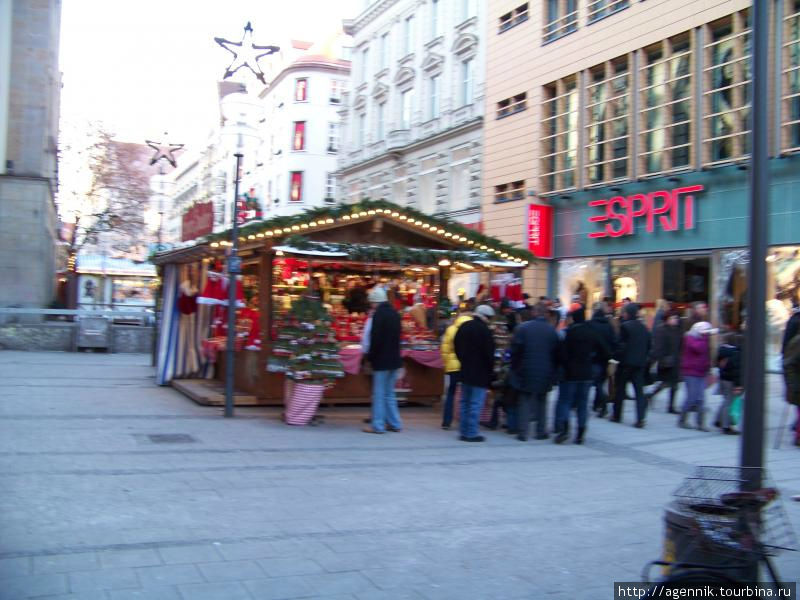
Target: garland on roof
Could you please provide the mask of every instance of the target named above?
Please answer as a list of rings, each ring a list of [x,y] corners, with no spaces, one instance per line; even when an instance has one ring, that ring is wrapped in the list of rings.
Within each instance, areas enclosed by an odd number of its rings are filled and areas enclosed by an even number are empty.
[[[329,225],[343,218],[371,211],[390,211],[406,217],[408,222],[413,222],[415,226],[426,228],[432,231],[442,229],[451,234],[450,238],[465,238],[456,243],[463,245],[472,245],[477,250],[494,250],[495,259],[500,259],[503,252],[511,258],[532,262],[535,258],[531,253],[515,244],[509,244],[476,231],[449,219],[434,217],[412,208],[400,206],[385,200],[363,200],[357,203],[333,206],[316,207],[295,215],[276,217],[268,220],[252,222],[240,228],[240,236],[245,239],[249,236],[255,236],[272,232],[271,239],[279,239],[311,229],[310,224],[321,225]],[[207,242],[226,242],[232,233],[228,230],[205,237]]]

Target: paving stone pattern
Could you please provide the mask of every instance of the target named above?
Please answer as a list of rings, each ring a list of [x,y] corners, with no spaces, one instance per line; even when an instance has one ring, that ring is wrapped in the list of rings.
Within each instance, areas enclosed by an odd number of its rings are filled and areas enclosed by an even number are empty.
[[[633,406],[627,406],[627,425],[592,419],[585,446],[538,441],[521,443],[502,432],[487,432],[487,444],[461,444],[456,431],[442,432],[435,409],[403,407],[404,433],[379,436],[360,433],[367,407],[325,409],[325,426],[301,428],[282,425],[279,409],[237,409],[235,419],[224,419],[219,408],[197,406],[172,389],[155,386],[148,356],[4,352],[0,356],[0,599],[53,598],[79,600],[259,600],[303,598],[334,600],[611,598],[612,581],[637,580],[646,561],[660,556],[663,506],[694,464],[736,465],[740,438],[676,429],[674,416],[664,414],[664,399],[657,400],[645,430],[632,428]],[[783,408],[779,380],[771,378],[768,455],[771,473],[786,495],[800,493],[800,450],[789,445],[788,433],[780,450],[771,449]],[[788,580],[800,573],[800,553],[786,553],[777,563]],[[800,528],[800,503],[785,503],[796,530]]]

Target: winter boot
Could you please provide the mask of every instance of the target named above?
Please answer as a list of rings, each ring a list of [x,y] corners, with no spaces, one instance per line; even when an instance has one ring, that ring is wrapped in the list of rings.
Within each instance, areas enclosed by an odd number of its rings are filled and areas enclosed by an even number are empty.
[[[569,436],[567,424],[561,423],[558,428],[558,433],[554,439],[554,443],[561,444],[567,440]]]
[[[687,423],[687,411],[682,410],[679,417],[678,423],[678,427],[685,429],[690,429],[690,427]]]
[[[705,425],[705,411],[698,409],[697,418],[697,430],[705,432],[709,432],[709,429]]]
[[[586,428],[584,427],[579,427],[575,438],[574,441],[575,444],[583,444],[584,440],[585,432]]]

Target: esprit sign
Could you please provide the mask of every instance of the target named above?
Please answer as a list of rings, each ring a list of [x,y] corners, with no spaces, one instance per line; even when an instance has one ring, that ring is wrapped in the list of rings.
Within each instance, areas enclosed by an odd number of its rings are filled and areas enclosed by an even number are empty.
[[[646,233],[653,233],[657,226],[664,231],[675,231],[681,229],[693,229],[695,225],[695,198],[694,194],[703,190],[704,185],[695,185],[669,190],[659,190],[645,194],[639,193],[628,196],[615,196],[608,199],[589,201],[588,206],[599,209],[600,213],[589,217],[589,222],[600,224],[597,230],[589,233],[588,238],[619,237],[636,233],[636,225],[644,226]]]
[[[527,232],[528,250],[538,258],[553,258],[553,253],[552,235],[553,227],[553,206],[534,204],[530,204],[528,208],[528,228]]]

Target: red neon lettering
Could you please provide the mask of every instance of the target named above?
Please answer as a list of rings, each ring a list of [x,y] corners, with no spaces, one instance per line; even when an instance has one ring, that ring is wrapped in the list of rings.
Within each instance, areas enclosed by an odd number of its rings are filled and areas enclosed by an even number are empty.
[[[628,211],[628,203],[625,197],[621,196],[616,196],[608,200],[607,213],[609,220],[618,220],[620,224],[620,229],[615,229],[611,223],[607,224],[605,228],[609,236],[614,237],[619,237],[631,233],[631,220]],[[615,203],[619,205],[623,212],[616,212],[614,208]]]
[[[672,193],[676,206],[678,203],[678,199],[681,194],[686,194],[684,206],[684,229],[693,229],[695,224],[694,219],[694,197],[691,193],[703,190],[703,185],[695,185],[693,186],[673,189]]]
[[[654,215],[664,215],[669,213],[669,216],[659,216],[659,222],[662,228],[666,231],[673,231],[677,229],[677,205],[671,192],[660,190],[649,193]],[[656,198],[663,198],[663,204],[660,208],[655,208],[656,204]],[[654,231],[650,228],[649,232]]]
[[[628,197],[628,209],[630,220],[630,232],[631,234],[635,232],[635,218],[644,216],[648,216],[648,224],[652,219],[649,200],[647,196],[643,194],[634,194]],[[640,205],[638,209],[634,208],[637,201]]]
[[[590,222],[604,222],[608,220],[608,217],[604,210],[604,214],[594,215],[588,218]],[[605,237],[608,235],[605,230],[605,227],[603,229],[589,233],[589,238],[600,238]],[[607,207],[608,201],[604,199],[602,200],[596,200],[588,202],[590,207]]]

